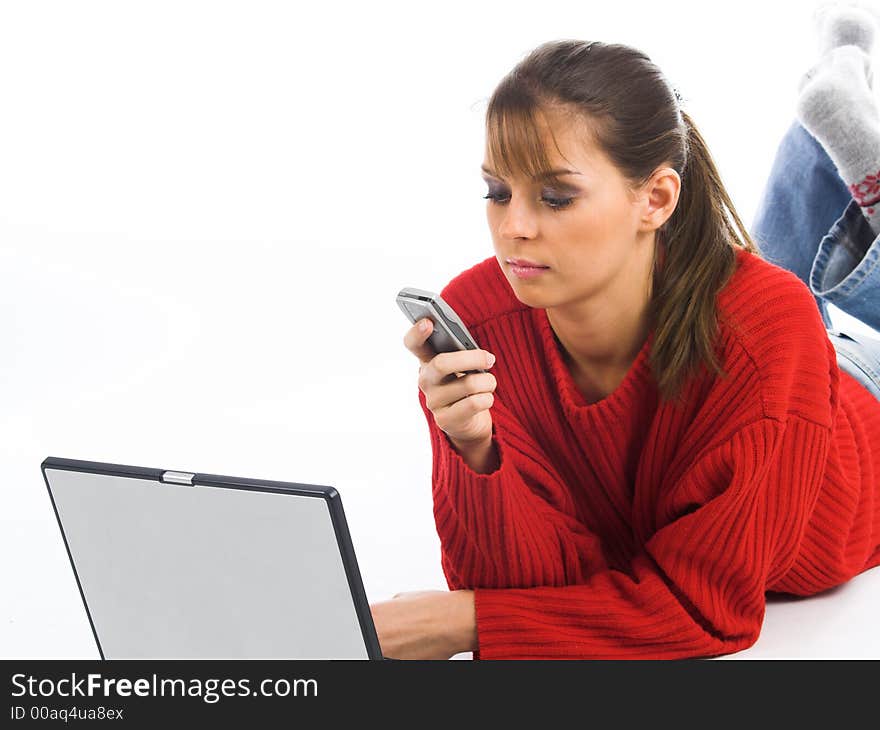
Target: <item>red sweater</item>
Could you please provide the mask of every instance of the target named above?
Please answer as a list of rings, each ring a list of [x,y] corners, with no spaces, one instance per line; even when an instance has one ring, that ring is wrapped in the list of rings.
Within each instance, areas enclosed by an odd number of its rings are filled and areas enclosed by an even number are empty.
[[[653,331],[620,386],[604,399],[588,405],[565,366],[544,309],[531,308],[518,301],[493,256],[455,277],[440,293],[459,314],[481,348],[497,355],[493,434],[501,466],[489,475],[471,470],[436,425],[420,390],[419,399],[429,425],[433,456],[432,489],[443,570],[450,589],[475,589],[478,659],[541,658],[680,658],[721,655],[748,648],[759,638],[767,590],[805,596],[831,588],[880,563],[880,402],[840,368],[811,293],[795,275],[739,248],[738,270],[718,297],[722,362],[727,380],[702,372],[685,387],[685,407],[661,404],[647,361]]]

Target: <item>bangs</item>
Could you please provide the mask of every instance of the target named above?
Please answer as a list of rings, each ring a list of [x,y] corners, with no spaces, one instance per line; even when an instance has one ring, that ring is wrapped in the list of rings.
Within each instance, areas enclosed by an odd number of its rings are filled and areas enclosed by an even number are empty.
[[[486,113],[486,145],[487,163],[497,175],[508,177],[524,176],[534,179],[547,176],[550,166],[541,127],[537,120],[542,116],[541,107],[533,97],[519,89],[509,87],[498,90]],[[550,126],[545,123],[544,127],[553,138]]]

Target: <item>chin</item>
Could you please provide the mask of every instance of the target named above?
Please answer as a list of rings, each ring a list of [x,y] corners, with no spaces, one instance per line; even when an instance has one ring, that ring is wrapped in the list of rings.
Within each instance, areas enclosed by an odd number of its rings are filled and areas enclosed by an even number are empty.
[[[506,278],[511,289],[516,298],[522,303],[530,307],[543,309],[554,305],[552,298],[546,290],[546,286],[523,282],[513,275],[508,275]]]

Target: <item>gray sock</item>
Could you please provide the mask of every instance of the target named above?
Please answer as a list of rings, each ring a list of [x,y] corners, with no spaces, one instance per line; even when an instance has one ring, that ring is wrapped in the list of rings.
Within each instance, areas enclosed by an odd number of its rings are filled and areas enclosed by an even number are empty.
[[[795,114],[803,126],[822,144],[854,198],[859,204],[875,235],[880,235],[880,113],[869,82],[871,62],[868,54],[860,45],[848,44],[829,48],[814,67],[807,72],[801,80]],[[870,14],[863,15],[871,34],[862,34],[861,38],[874,37],[874,26]],[[829,29],[841,27],[828,22],[825,27]]]
[[[819,57],[823,56],[833,48],[845,45],[857,45],[867,54],[871,55],[877,33],[877,27],[880,23],[880,11],[875,7],[852,2],[845,3],[837,2],[825,4],[816,9],[813,18],[814,30],[817,36]]]

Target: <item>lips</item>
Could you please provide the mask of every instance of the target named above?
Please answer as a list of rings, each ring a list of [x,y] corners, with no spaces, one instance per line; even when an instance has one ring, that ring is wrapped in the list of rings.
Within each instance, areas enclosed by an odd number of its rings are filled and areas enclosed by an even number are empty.
[[[548,266],[542,265],[536,262],[524,259],[507,259],[507,263],[513,266],[524,268],[549,268]]]

